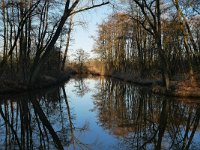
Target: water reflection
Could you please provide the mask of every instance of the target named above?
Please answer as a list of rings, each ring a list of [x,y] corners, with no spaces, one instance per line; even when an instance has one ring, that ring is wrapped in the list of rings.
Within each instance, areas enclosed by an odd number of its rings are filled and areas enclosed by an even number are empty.
[[[85,82],[87,81],[83,79],[85,78],[79,77],[78,77],[74,78],[73,82],[74,80],[74,85],[76,88],[74,90],[75,94],[80,97],[82,97],[87,93],[91,90],[90,89],[87,85],[89,83]]]
[[[59,150],[65,149],[71,145],[74,145],[75,150],[75,143],[85,145],[75,137],[74,132],[76,130],[86,131],[86,127],[79,127],[77,130],[73,123],[73,119],[64,86],[62,86],[50,92],[45,91],[45,93],[39,94],[28,93],[23,96],[19,95],[13,98],[1,98],[0,114],[1,116],[0,120],[1,124],[0,129],[0,147],[3,149],[61,149]]]
[[[102,80],[100,85],[97,85],[98,91],[94,96],[95,101],[94,102],[98,110],[98,119],[101,124],[105,129],[109,129],[112,134],[122,137],[120,140],[119,145],[121,149],[153,149],[157,150],[164,149],[181,149],[183,150],[191,148],[192,149],[198,149],[199,141],[200,143],[199,132],[200,109],[199,105],[189,105],[181,102],[174,99],[152,95],[147,89],[136,87],[130,84],[125,84],[121,82],[117,81],[113,82],[113,80]]]
[[[33,93],[29,93],[12,97],[1,97],[0,110],[0,148],[3,149],[76,149],[133,149],[154,149],[158,150],[163,149],[198,149],[200,138],[199,126],[200,114],[200,108],[199,104],[195,102],[191,104],[186,103],[173,99],[154,95],[145,88],[139,87],[126,83],[115,80],[101,78],[91,79],[86,79],[76,78],[71,80],[64,86],[57,87],[47,91],[40,91]]]

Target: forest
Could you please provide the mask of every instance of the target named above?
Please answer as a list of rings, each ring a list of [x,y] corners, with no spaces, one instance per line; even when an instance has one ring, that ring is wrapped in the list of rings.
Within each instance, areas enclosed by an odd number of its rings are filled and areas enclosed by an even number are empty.
[[[109,4],[114,11],[102,23],[98,25],[98,32],[95,41],[93,52],[97,55],[96,64],[103,63],[103,70],[108,75],[134,81],[142,81],[157,85],[154,91],[162,92],[171,91],[178,93],[188,93],[185,95],[198,95],[199,85],[200,41],[200,2],[197,0],[184,1],[186,0],[134,0],[104,1],[99,0],[93,1],[67,0],[66,2],[46,0],[17,0],[19,1],[12,0],[8,1],[2,0],[0,9],[1,15],[0,29],[1,39],[0,71],[1,85],[2,89],[19,88],[23,89],[41,87],[50,81],[55,83],[63,78],[67,76],[65,72],[72,72],[73,68],[66,67],[66,61],[71,40],[71,33],[73,29],[73,19],[76,14],[87,10]],[[87,70],[82,61],[79,70]]]
[[[129,150],[153,149],[157,150],[166,149],[176,149],[185,150],[199,149],[200,131],[200,66],[200,0],[0,0],[0,149],[10,150],[15,149],[34,149],[56,149],[60,150],[69,149],[95,149],[110,150],[125,149]],[[80,28],[78,24],[82,24],[82,20],[77,20],[77,13],[87,17],[97,8],[102,13],[108,14],[96,26],[96,34],[92,35],[93,47],[90,54],[86,48],[72,49],[75,27]],[[83,47],[80,41],[76,41],[77,45]],[[104,15],[95,17],[95,22]],[[85,34],[82,38],[87,43]]]
[[[2,0],[0,10],[1,14],[0,29],[1,40],[0,70],[1,85],[3,92],[11,90],[14,88],[21,90],[25,90],[29,88],[33,88],[44,87],[43,83],[50,80],[56,82],[54,78],[59,78],[63,77],[64,66],[68,49],[70,33],[70,17],[78,13],[97,7],[108,4],[108,2],[100,1],[93,1],[67,0],[66,2],[58,0],[10,0],[8,1]],[[65,46],[64,52],[61,50]]]
[[[108,69],[111,75],[118,74],[117,76],[123,78],[132,78],[132,80],[137,80],[138,78],[142,80],[148,79],[149,80],[160,79],[167,90],[179,89],[180,95],[188,94],[185,95],[190,95],[188,91],[188,87],[192,88],[193,91],[199,87],[199,83],[200,43],[200,1],[196,0],[184,1],[186,0],[123,0],[117,7],[117,11],[112,14],[103,22],[99,26],[94,52],[96,52],[99,60],[105,62],[106,71]]]

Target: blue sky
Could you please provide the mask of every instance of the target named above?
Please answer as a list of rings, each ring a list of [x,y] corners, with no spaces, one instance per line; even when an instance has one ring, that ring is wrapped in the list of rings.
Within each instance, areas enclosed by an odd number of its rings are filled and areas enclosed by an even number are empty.
[[[77,14],[74,18],[75,21],[79,21],[78,20],[82,21],[86,21],[86,27],[83,27],[79,25],[75,26],[72,34],[72,38],[73,40],[70,45],[69,51],[69,55],[71,58],[71,54],[77,49],[79,49],[81,48],[90,53],[91,56],[92,54],[92,52],[91,51],[94,45],[94,40],[90,37],[92,36],[96,37],[97,36],[98,24],[102,23],[104,19],[106,19],[108,15],[112,13],[113,10],[112,10],[111,6],[105,5],[107,6],[104,6],[97,8],[81,13]]]

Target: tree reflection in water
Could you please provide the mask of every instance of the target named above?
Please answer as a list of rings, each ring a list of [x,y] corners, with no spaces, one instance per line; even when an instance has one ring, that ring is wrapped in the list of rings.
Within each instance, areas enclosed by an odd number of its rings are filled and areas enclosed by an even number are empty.
[[[75,92],[77,96],[82,97],[87,93],[91,90],[90,89],[87,85],[88,83],[84,80],[85,79],[81,77],[77,77],[75,78],[74,79],[75,88],[74,92]]]
[[[199,149],[200,131],[199,133],[200,107],[198,103],[189,104],[175,99],[154,95],[146,89],[122,82],[114,80],[101,78],[95,79],[79,79],[77,78],[70,81],[66,87],[62,86],[50,91],[31,93],[27,93],[23,95],[12,97],[1,97],[0,110],[0,149],[89,149],[137,149],[154,149],[158,150],[163,149],[179,149],[183,150],[190,149]],[[68,97],[77,97],[78,101],[69,102]],[[72,107],[76,107],[77,112],[71,111]],[[92,128],[88,130],[89,124]],[[86,121],[88,124],[81,124]],[[65,88],[68,90],[66,94]]]
[[[61,149],[65,149],[71,145],[74,145],[75,150],[75,144],[81,147],[87,147],[87,145],[83,143],[74,135],[74,131],[81,130],[81,132],[86,131],[86,126],[80,128],[76,128],[73,124],[73,119],[68,101],[64,87],[60,87],[49,93],[45,92],[44,94],[34,94],[30,93],[22,96],[18,96],[9,98],[1,98],[0,113],[0,145],[1,149]]]
[[[102,127],[109,129],[111,133],[120,137],[119,147],[125,149],[154,149],[158,150],[163,149],[181,149],[183,150],[191,148],[192,149],[199,149],[197,141],[193,141],[194,135],[195,137],[195,132],[199,132],[200,109],[199,105],[194,104],[190,105],[184,103],[176,100],[151,94],[147,89],[134,86],[130,84],[125,84],[119,81],[107,79],[108,80],[101,80],[101,84],[97,84],[97,92],[94,96],[94,104],[98,111],[98,120]]]

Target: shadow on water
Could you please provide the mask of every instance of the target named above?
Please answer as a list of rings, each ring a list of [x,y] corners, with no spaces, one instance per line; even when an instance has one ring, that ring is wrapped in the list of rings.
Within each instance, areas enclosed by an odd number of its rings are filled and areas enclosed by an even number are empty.
[[[0,110],[0,147],[3,149],[86,149],[99,149],[98,144],[92,146],[84,142],[79,133],[84,133],[86,138],[96,138],[93,136],[99,136],[94,134],[97,130],[97,127],[102,129],[100,137],[101,141],[109,135],[110,143],[114,143],[110,149],[153,149],[157,150],[164,149],[199,149],[198,145],[200,140],[200,128],[199,124],[200,116],[200,107],[198,103],[186,103],[170,98],[153,95],[147,89],[130,84],[115,80],[101,78],[91,79],[85,79],[77,78],[72,80],[64,86],[57,87],[51,92],[47,91],[36,93],[27,93],[26,95],[7,98],[1,97]],[[72,107],[81,107],[76,109],[81,110],[83,106],[78,105],[79,101],[73,105],[70,101],[72,95],[80,99],[86,96],[87,100],[92,102],[93,111],[84,112],[84,113],[95,114],[89,123],[93,128],[89,131],[86,125],[74,124],[78,118],[74,117],[81,112],[74,112]],[[93,132],[92,137],[90,133],[89,132]],[[101,144],[106,145],[103,141]],[[68,88],[73,86],[73,89]]]

